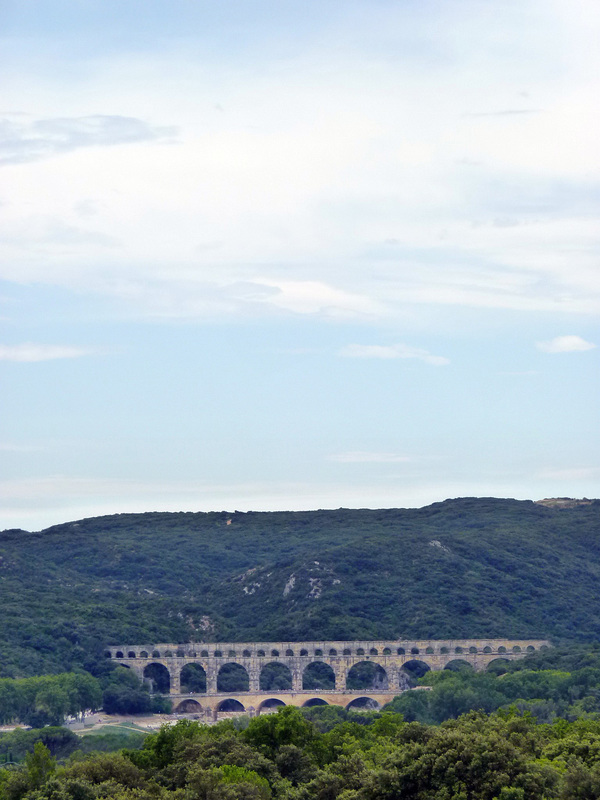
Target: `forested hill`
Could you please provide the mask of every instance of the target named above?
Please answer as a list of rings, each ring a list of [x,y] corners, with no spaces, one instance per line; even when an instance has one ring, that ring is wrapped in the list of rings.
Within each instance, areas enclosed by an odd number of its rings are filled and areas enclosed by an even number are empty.
[[[600,502],[548,505],[524,501],[468,498],[444,501],[421,509],[349,510],[302,512],[251,512],[119,514],[60,525],[35,533],[9,529],[0,534],[0,675],[14,676],[64,670],[98,657],[104,643],[165,641],[345,639],[354,638],[551,637],[557,640],[600,640]]]

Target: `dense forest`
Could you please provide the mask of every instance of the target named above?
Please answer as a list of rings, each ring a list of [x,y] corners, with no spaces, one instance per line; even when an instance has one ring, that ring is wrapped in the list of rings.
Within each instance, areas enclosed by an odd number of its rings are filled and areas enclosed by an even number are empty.
[[[526,501],[466,498],[447,501],[419,509],[349,510],[302,512],[247,512],[121,514],[58,525],[37,533],[9,529],[0,535],[0,677],[15,678],[82,668],[95,670],[103,646],[110,643],[381,638],[550,637],[556,642],[597,640],[600,636],[600,599],[597,588],[600,577],[600,500],[554,506]]]

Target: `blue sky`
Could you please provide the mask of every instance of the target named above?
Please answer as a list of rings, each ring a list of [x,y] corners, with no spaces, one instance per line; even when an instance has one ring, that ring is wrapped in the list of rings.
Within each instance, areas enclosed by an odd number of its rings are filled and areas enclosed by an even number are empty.
[[[598,370],[600,141],[600,9],[593,0],[419,0],[202,2],[153,0],[7,0],[0,11],[2,90],[0,114],[1,526],[37,529],[74,518],[124,511],[418,506],[455,496],[598,496]]]

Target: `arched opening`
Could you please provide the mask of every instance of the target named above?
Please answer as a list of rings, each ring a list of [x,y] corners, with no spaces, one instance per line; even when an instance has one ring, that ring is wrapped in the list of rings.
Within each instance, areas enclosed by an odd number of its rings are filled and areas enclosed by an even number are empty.
[[[384,668],[377,663],[364,661],[366,662],[360,662],[352,666],[347,675],[346,682],[346,688],[350,690],[387,690],[389,686],[388,676]]]
[[[405,653],[405,649],[401,647],[400,646],[397,650],[397,654],[400,655],[404,655]]]
[[[271,653],[271,657],[279,657],[279,651],[276,649],[272,649]]]
[[[202,650],[201,653],[201,657],[205,658],[209,658],[209,652],[206,650]]]
[[[486,669],[486,672],[490,672],[494,674],[499,676],[505,674],[508,670],[509,659],[504,658],[496,658],[489,663]]]
[[[369,654],[373,656],[377,656],[378,654],[378,650],[375,648],[371,648],[369,652]]]
[[[236,651],[234,650],[229,650],[228,653],[228,658],[236,658]]]
[[[115,655],[116,658],[121,659],[125,656],[124,655],[122,651],[117,651]]]
[[[216,710],[218,712],[244,712],[245,710],[244,706],[238,700],[232,699],[227,699],[222,701],[217,705]]]
[[[457,647],[455,647],[455,654],[462,654],[463,652],[463,648],[459,646]]]
[[[320,657],[323,656],[323,651],[320,649],[315,649],[315,653],[314,653],[316,657]]]
[[[244,692],[249,690],[249,676],[247,670],[240,664],[233,662],[222,665],[217,676],[217,690],[221,692],[233,693],[234,692]]]
[[[258,710],[258,714],[265,713],[269,713],[279,707],[285,706],[285,703],[283,701],[276,698],[272,698],[264,701],[259,705]]]
[[[133,651],[128,651],[128,658],[136,658],[136,653]]]
[[[247,650],[244,650],[242,655],[246,658],[250,658],[251,656],[251,651],[246,649]]]
[[[154,693],[167,694],[170,692],[170,675],[168,670],[164,665],[157,663],[151,663],[144,668],[143,675],[144,679],[150,681],[151,687],[151,691]]]
[[[300,656],[308,656],[308,651],[305,649],[301,649],[300,654]]]
[[[330,705],[326,701],[320,698],[313,698],[303,703],[303,707],[308,707],[306,708],[317,706],[321,706]]]
[[[152,653],[152,658],[160,658],[161,656],[160,652],[158,650],[154,650]]]
[[[333,670],[329,665],[322,662],[313,662],[307,666],[303,673],[302,688],[305,690],[328,690],[335,689],[335,675]]]
[[[332,648],[332,649],[329,650],[329,656],[337,656],[337,650]]]
[[[213,654],[215,658],[220,658],[223,656],[222,651],[218,650],[215,650]]]
[[[166,652],[165,650],[164,657],[167,658],[171,658],[173,657],[173,653],[171,650],[167,650]]]
[[[527,652],[533,652],[535,651],[535,647],[532,645],[530,645],[526,647]]]
[[[194,663],[189,663],[184,666],[181,672],[180,679],[181,689],[182,693],[206,693],[207,689],[207,684],[206,673],[204,669],[201,665]]]
[[[343,651],[343,655],[346,656],[352,655],[351,654],[351,649],[347,648],[346,647]]]
[[[272,662],[265,665],[260,672],[259,685],[261,691],[283,691],[292,689],[292,675],[288,666],[280,662]]]
[[[400,686],[404,684],[402,673],[404,673],[404,677],[408,677],[410,682],[413,683],[425,675],[431,668],[424,662],[419,660],[414,659],[404,663],[400,671]]]
[[[463,659],[453,659],[445,665],[444,669],[451,671],[457,672],[466,671],[473,671],[472,665]]]
[[[264,650],[260,649],[257,652],[257,657],[262,658],[266,655]]]
[[[498,649],[498,653],[506,653],[507,651],[505,646],[499,646]]]
[[[180,658],[184,658],[185,656],[185,651],[182,649],[178,649],[176,652],[176,657]]]
[[[346,706],[346,710],[350,711],[351,710],[361,711],[376,710],[380,709],[380,704],[375,700],[371,698],[367,697],[359,697],[354,699]]]
[[[387,647],[383,649],[383,655],[391,655],[391,649],[388,647]]]
[[[430,646],[426,648],[426,654],[434,654],[434,648]]]
[[[175,713],[196,714],[202,712],[202,705],[195,700],[191,699],[187,699],[176,705],[178,706],[174,709]]]
[[[357,648],[357,652],[356,650],[357,655],[364,655],[365,653],[364,649],[362,648]]]
[[[420,652],[418,647],[412,647],[410,652],[414,655],[418,655],[419,653]]]
[[[148,657],[148,652],[143,650],[143,651],[140,652],[139,656],[140,658],[147,659]]]
[[[518,645],[516,645],[512,647],[513,653],[520,653],[521,651],[521,647]]]
[[[104,655],[105,655],[105,657],[109,659],[112,658],[112,655],[110,651],[106,651]]]
[[[290,649],[287,649],[285,655],[288,657],[293,657],[294,655],[294,651]]]
[[[474,654],[478,653],[477,652],[477,647],[473,646],[470,646],[469,649],[469,653]]]
[[[449,652],[449,648],[446,646],[442,646],[440,649],[440,653],[443,654],[448,654]]]
[[[491,654],[492,652],[492,648],[488,646],[485,646],[483,650],[484,654]]]

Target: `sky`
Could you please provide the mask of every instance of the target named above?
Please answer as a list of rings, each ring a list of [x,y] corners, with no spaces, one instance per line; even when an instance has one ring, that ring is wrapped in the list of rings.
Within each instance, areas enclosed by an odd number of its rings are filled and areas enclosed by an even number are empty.
[[[80,518],[121,512],[416,507],[454,497],[599,497],[600,206],[600,5],[594,0],[65,0],[4,0],[0,7],[0,495],[0,528],[37,529]]]

